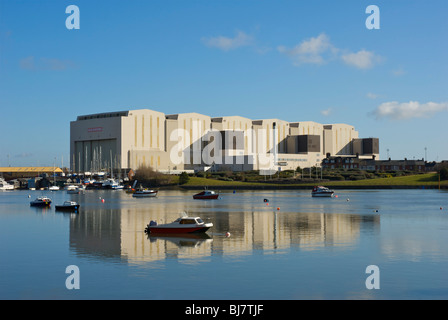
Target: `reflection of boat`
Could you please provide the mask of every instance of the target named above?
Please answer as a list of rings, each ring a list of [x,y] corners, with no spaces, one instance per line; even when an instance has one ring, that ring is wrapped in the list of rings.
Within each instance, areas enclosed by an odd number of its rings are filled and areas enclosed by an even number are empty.
[[[137,198],[144,197],[156,197],[158,193],[158,191],[157,190],[143,189],[141,190],[136,190],[133,194],[132,192],[132,196]]]
[[[34,200],[30,202],[30,206],[39,207],[46,207],[51,205],[51,199],[45,196],[41,196],[43,197],[39,197]]]
[[[312,191],[312,196],[315,197],[332,197],[334,193],[334,191],[322,186],[315,186]]]
[[[219,195],[219,193],[214,192],[216,191],[205,190],[199,193],[194,195],[193,198],[194,199],[201,199],[205,200],[214,199],[218,199]]]
[[[206,223],[199,217],[193,217],[183,216],[170,223],[158,225],[157,222],[153,221],[150,222],[145,229],[145,233],[149,233],[154,234],[154,233],[163,234],[177,234],[194,233],[198,233],[205,232],[214,225],[211,223]]]
[[[211,242],[214,240],[206,233],[193,233],[189,234],[159,234],[153,235],[154,234],[147,235],[151,242],[159,240],[169,241],[175,244],[180,247],[197,247],[204,243]]]
[[[77,202],[73,201],[66,201],[61,205],[57,205],[55,206],[55,210],[62,211],[76,211],[78,210],[80,206]]]
[[[9,184],[7,181],[0,177],[0,190],[14,190],[14,185]]]

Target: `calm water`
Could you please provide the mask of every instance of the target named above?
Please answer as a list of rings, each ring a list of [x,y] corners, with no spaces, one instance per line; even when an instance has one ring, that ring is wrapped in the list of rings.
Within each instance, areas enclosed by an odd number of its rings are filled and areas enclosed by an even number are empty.
[[[448,192],[436,190],[370,190],[356,191],[340,190],[336,199],[312,198],[309,191],[242,191],[223,193],[221,199],[213,201],[192,200],[193,191],[160,191],[158,198],[135,199],[123,191],[88,191],[79,195],[70,195],[65,192],[31,191],[0,192],[0,299],[216,299],[260,300],[295,299],[448,299]],[[183,210],[215,223],[204,238],[147,237],[143,230],[149,221],[172,222]],[[64,284],[68,276],[65,272],[68,265],[77,265],[80,271],[80,290],[68,290]],[[72,198],[82,204],[79,214],[56,213],[54,205]],[[366,289],[366,268],[375,264],[380,270],[380,289]],[[30,208],[29,202],[39,195],[49,195],[53,201],[52,209]]]

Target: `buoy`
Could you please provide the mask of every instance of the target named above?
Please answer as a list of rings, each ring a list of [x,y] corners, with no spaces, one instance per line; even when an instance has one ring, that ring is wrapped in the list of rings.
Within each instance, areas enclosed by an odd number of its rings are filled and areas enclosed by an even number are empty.
[[[440,207],[440,210],[443,210],[443,207]]]
[[[351,200],[349,199],[346,200],[347,202]]]
[[[333,196],[337,198],[338,198],[338,195]]]
[[[104,203],[106,201],[103,199],[101,199],[101,202]]]
[[[278,208],[277,206],[277,210],[280,210],[279,206]]]
[[[269,203],[266,203],[267,206],[269,206]]]
[[[226,232],[225,236],[228,237],[230,237],[230,232]]]

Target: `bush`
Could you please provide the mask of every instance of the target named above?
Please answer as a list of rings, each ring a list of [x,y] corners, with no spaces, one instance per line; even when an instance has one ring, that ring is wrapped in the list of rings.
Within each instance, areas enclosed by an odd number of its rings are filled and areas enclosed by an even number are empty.
[[[443,180],[448,180],[448,168],[445,167],[441,169],[440,172],[440,179]]]
[[[190,179],[189,175],[185,172],[182,172],[179,177],[179,183],[180,185],[188,183]]]

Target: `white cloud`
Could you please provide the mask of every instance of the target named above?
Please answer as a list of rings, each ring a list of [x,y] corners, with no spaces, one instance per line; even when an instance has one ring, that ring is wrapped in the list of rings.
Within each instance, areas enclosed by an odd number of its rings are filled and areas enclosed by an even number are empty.
[[[377,98],[380,96],[378,95],[370,92],[366,94],[367,98],[372,99],[372,100]]]
[[[20,60],[19,64],[21,69],[31,71],[51,70],[52,71],[61,71],[76,67],[72,61],[68,60],[63,60],[52,58],[41,58],[36,61],[33,55]]]
[[[320,113],[324,116],[329,116],[331,114],[332,110],[333,109],[329,108],[325,110],[322,110]]]
[[[288,48],[284,46],[278,46],[276,50],[288,56],[293,60],[293,64],[297,66],[304,64],[315,64],[320,65],[335,59],[341,59],[346,64],[361,69],[369,69],[383,60],[380,56],[370,51],[365,50],[361,50],[355,53],[351,52],[341,53],[344,51],[332,44],[329,37],[325,33],[322,33],[318,36],[304,40],[293,48]]]
[[[392,73],[393,75],[399,77],[397,76],[401,76],[405,74],[406,73],[403,69],[403,68],[400,67],[400,68],[393,70],[392,69]]]
[[[381,61],[381,57],[380,57],[372,52],[364,50],[361,50],[356,53],[350,53],[342,55],[341,58],[347,65],[353,66],[359,69],[368,69],[372,68],[375,64]]]
[[[253,37],[241,31],[237,31],[235,38],[230,38],[222,36],[205,38],[201,38],[204,44],[210,47],[214,47],[226,51],[232,50],[243,46],[247,46],[253,44]]]
[[[448,102],[440,103],[429,102],[423,104],[416,101],[412,101],[405,103],[400,103],[395,101],[393,102],[387,102],[383,103],[375,109],[372,113],[377,119],[384,118],[389,118],[395,120],[405,120],[413,118],[427,118],[433,115],[438,112],[448,111]]]
[[[295,65],[307,64],[322,64],[326,62],[327,58],[327,54],[335,53],[337,50],[331,43],[329,37],[323,33],[316,37],[307,39],[302,42],[291,49],[289,49],[284,46],[278,46],[277,49],[279,52],[288,55],[292,59]]]

